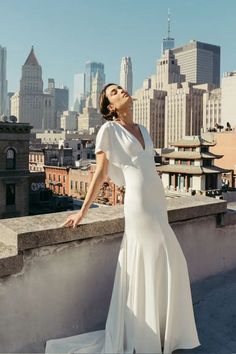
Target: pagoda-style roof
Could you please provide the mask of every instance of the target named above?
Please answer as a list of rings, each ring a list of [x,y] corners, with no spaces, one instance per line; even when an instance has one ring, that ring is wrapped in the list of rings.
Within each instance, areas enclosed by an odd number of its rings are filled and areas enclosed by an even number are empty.
[[[218,155],[211,152],[205,152],[187,151],[173,151],[171,152],[162,152],[162,156],[167,158],[180,159],[190,159],[194,160],[209,159],[219,159],[223,157],[225,155]]]
[[[194,136],[190,139],[187,139],[185,138],[177,140],[176,142],[170,143],[171,146],[182,147],[189,147],[206,146],[215,146],[216,144],[215,142],[211,142],[206,140],[199,136]]]
[[[157,166],[157,170],[161,172],[181,173],[197,175],[207,174],[218,173],[224,173],[232,171],[230,170],[221,168],[217,166],[208,166],[206,167],[202,166],[182,165],[177,165],[167,164],[169,165],[165,165]]]
[[[29,65],[40,66],[37,59],[35,55],[33,46],[32,46],[31,50],[28,56],[24,65]]]

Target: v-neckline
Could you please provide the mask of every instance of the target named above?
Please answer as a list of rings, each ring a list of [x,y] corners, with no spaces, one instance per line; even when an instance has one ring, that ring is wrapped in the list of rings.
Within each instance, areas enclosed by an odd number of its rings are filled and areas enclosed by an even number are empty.
[[[144,138],[144,135],[142,131],[141,127],[138,123],[134,123],[137,124],[143,140],[144,144],[144,149],[141,143],[136,137],[134,134],[133,134],[127,129],[122,125],[116,122],[113,122],[117,125],[121,126],[121,128],[122,128],[132,136],[140,145],[143,151],[146,151],[146,142]]]

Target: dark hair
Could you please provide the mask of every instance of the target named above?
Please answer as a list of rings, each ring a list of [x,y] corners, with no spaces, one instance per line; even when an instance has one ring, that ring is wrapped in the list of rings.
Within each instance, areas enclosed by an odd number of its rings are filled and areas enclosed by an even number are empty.
[[[110,111],[108,107],[108,106],[110,103],[110,102],[106,95],[106,90],[109,86],[113,85],[117,85],[113,83],[108,83],[110,84],[105,85],[100,94],[99,101],[99,105],[100,111],[104,119],[105,118],[107,120],[113,120],[113,117],[118,118],[118,115],[116,111]]]

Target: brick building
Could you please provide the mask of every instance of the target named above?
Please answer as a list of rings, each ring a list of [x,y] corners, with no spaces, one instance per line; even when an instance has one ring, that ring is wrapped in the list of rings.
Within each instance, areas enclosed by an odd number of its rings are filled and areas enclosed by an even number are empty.
[[[55,194],[69,195],[69,167],[63,167],[51,166],[45,165],[44,168],[46,177],[45,182],[46,187],[52,190]]]

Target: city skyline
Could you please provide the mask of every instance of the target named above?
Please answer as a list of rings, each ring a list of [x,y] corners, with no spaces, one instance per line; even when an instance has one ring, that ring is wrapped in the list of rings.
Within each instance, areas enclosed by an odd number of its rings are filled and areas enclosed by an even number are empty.
[[[236,47],[234,39],[234,8],[236,11],[236,2],[228,0],[223,4],[219,1],[214,1],[214,9],[211,1],[205,2],[201,0],[195,3],[184,0],[179,1],[175,0],[169,1],[164,4],[158,1],[137,2],[134,7],[133,2],[121,0],[115,5],[105,0],[102,7],[94,0],[86,1],[82,0],[59,1],[51,0],[46,7],[44,2],[35,4],[27,0],[20,2],[13,0],[10,4],[0,0],[0,10],[4,14],[0,24],[0,45],[7,48],[7,68],[8,90],[14,92],[19,89],[20,74],[21,68],[29,52],[31,45],[34,45],[36,55],[43,70],[43,79],[45,88],[48,78],[53,77],[57,86],[66,85],[70,91],[70,104],[72,103],[74,74],[82,72],[86,61],[96,61],[104,63],[106,76],[106,82],[114,81],[119,82],[120,59],[124,56],[130,56],[133,63],[133,81],[134,91],[142,85],[143,80],[155,71],[156,60],[160,58],[162,40],[167,34],[167,25],[168,7],[171,11],[171,35],[175,40],[175,48],[187,43],[192,39],[221,46],[221,77],[224,71],[235,71]],[[90,20],[93,26],[88,26]],[[54,24],[58,20],[58,26]],[[88,10],[93,8],[94,12]],[[214,25],[219,22],[219,26]]]

